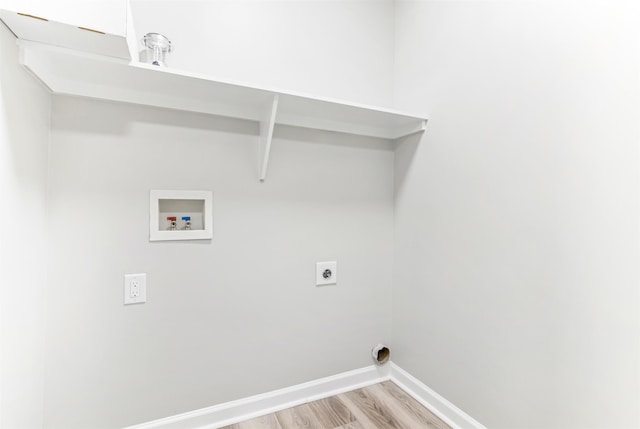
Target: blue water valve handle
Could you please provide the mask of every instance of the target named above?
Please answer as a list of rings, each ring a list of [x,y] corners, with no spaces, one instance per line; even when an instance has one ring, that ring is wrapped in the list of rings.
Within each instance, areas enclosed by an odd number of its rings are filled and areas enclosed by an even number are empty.
[[[191,219],[191,217],[189,216],[185,216],[181,218],[181,220],[186,221],[190,221]]]

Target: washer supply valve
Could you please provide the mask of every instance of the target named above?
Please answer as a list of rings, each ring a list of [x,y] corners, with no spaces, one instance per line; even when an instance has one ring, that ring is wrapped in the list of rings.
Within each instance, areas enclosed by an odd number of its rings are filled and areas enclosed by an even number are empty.
[[[166,218],[168,219],[166,220],[170,221],[170,230],[176,230],[177,220],[178,219],[174,216],[171,216]]]
[[[191,230],[191,217],[189,216],[185,216],[181,218],[185,223],[184,229],[187,230]]]

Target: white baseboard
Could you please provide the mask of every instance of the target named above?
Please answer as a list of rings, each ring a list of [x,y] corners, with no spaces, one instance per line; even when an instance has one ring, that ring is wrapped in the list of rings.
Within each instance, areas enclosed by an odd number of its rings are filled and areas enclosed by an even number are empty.
[[[379,366],[372,365],[367,367],[258,395],[157,420],[128,427],[124,429],[214,429],[309,402],[381,382],[390,379],[389,373],[390,369],[389,365]]]
[[[278,390],[230,402],[132,426],[124,429],[215,429],[312,401],[332,396],[388,380],[392,381],[421,403],[454,429],[486,429],[485,427],[414,377],[391,362],[383,366],[370,366]]]
[[[392,362],[390,364],[390,379],[406,392],[413,397],[454,429],[487,429],[481,424],[416,378]]]

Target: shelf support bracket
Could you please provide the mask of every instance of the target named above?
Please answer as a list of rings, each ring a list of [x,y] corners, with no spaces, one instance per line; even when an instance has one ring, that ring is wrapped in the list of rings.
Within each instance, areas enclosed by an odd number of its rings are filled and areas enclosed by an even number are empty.
[[[261,183],[265,180],[268,167],[270,152],[278,105],[279,95],[274,95],[271,104],[263,116],[263,118],[260,122],[260,134],[259,149],[260,163],[259,170]]]

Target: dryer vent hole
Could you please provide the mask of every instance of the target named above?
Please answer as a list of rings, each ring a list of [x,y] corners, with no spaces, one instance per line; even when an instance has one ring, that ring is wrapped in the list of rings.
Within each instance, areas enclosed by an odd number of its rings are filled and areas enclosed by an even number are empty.
[[[374,359],[377,364],[382,365],[388,362],[390,357],[390,351],[388,347],[384,346],[380,347],[379,345],[378,347],[374,348],[374,352],[373,355]]]

